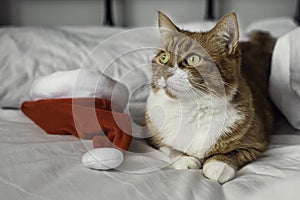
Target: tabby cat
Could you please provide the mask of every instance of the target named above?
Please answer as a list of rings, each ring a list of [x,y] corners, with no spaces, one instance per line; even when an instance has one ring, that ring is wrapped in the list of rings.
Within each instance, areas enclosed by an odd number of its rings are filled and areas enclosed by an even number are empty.
[[[242,54],[239,44],[239,30],[236,16],[233,12],[220,19],[212,30],[205,32],[192,32],[179,29],[163,12],[158,12],[159,24],[161,35],[161,47],[152,62],[152,80],[151,91],[147,101],[147,107],[145,119],[151,135],[150,143],[155,147],[173,159],[172,167],[176,169],[203,169],[204,176],[222,184],[234,178],[237,170],[246,164],[256,159],[267,148],[267,135],[272,132],[273,118],[266,89],[267,77],[255,76],[255,66],[246,70],[253,70],[253,73],[243,73]],[[247,78],[247,74],[253,75]]]

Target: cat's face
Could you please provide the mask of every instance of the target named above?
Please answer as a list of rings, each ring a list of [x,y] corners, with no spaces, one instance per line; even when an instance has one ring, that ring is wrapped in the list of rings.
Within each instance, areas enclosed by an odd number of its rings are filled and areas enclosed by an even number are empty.
[[[191,32],[178,29],[165,14],[159,12],[159,25],[162,37],[161,47],[152,62],[152,72],[153,70],[152,88],[155,93],[158,89],[162,89],[172,98],[182,98],[189,99],[205,97],[212,95],[219,97],[230,95],[235,92],[237,84],[237,78],[240,73],[240,52],[238,48],[238,30],[236,16],[232,14],[223,17],[211,31],[207,32]]]

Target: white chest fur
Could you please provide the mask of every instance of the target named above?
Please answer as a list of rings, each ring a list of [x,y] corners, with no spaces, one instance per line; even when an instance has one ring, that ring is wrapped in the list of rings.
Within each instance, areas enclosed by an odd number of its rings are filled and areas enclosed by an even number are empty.
[[[204,155],[216,142],[222,134],[226,134],[233,125],[242,117],[233,106],[230,105],[226,99],[220,99],[213,101],[215,102],[204,100],[198,100],[191,102],[181,102],[178,100],[173,99],[166,95],[164,90],[162,89],[155,93],[151,91],[147,103],[147,111],[151,121],[151,126],[155,128],[161,138],[164,144],[173,147],[173,148],[198,158],[203,158]]]

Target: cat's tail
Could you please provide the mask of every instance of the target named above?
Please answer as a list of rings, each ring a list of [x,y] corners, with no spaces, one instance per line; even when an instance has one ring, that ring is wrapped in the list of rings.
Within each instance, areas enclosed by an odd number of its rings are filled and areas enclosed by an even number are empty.
[[[270,33],[269,32],[261,31],[253,31],[247,35],[249,39],[249,43],[250,42],[254,44],[259,46],[263,52],[265,52],[272,53],[276,42],[276,38],[272,37]]]

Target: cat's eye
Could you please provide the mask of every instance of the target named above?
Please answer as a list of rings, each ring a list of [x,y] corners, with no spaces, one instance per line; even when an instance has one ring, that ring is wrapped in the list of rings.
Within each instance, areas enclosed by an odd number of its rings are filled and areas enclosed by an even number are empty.
[[[170,55],[168,53],[164,52],[160,54],[159,60],[162,64],[166,64],[169,60],[170,59]]]
[[[198,64],[201,60],[199,56],[194,54],[194,55],[189,56],[187,59],[187,61],[186,61],[189,66],[194,66]]]

